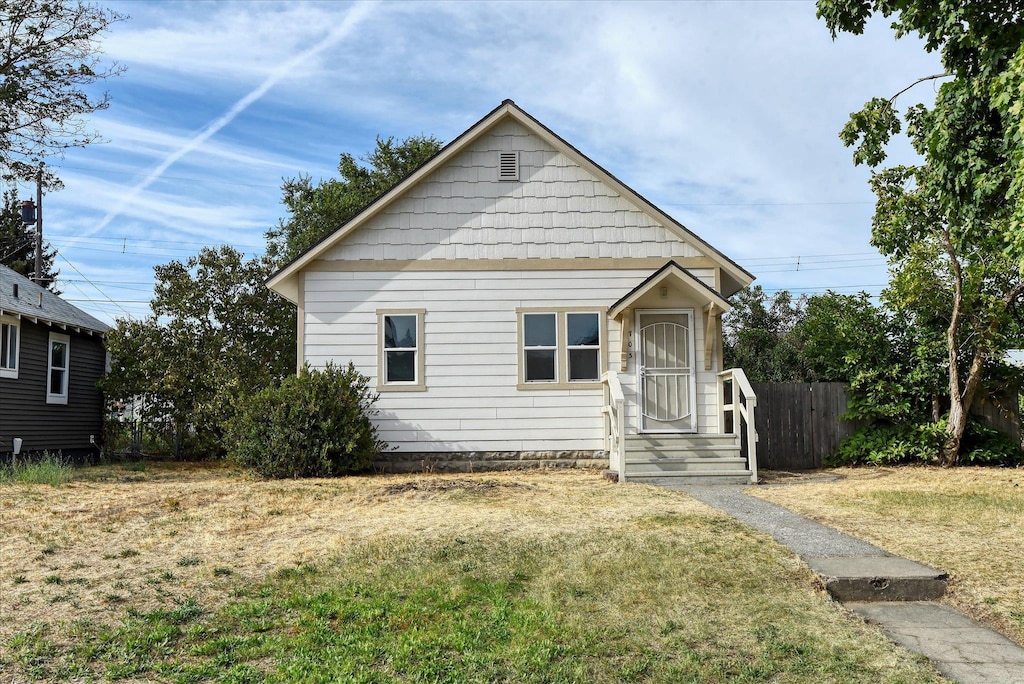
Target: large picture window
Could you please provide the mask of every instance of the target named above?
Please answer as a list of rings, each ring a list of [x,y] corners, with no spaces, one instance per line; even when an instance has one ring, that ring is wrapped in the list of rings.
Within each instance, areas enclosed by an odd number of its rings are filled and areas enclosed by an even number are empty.
[[[70,336],[56,333],[50,333],[49,338],[47,386],[46,402],[53,404],[68,404],[68,397],[69,366],[70,352]]]
[[[19,341],[20,326],[17,319],[9,317],[0,317],[0,377],[17,379],[18,375]]]
[[[425,390],[423,354],[423,310],[395,310],[393,311],[378,311],[378,341],[379,352],[378,375],[378,390]]]
[[[520,389],[545,389],[586,387],[599,384],[604,367],[603,355],[604,341],[603,337],[604,317],[601,311],[565,309],[541,310],[519,309],[520,345],[520,376],[518,385]]]

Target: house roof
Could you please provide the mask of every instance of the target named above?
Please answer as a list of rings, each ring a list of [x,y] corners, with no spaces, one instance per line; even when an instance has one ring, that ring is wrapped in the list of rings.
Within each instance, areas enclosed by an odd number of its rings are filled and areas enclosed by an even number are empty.
[[[728,301],[712,288],[673,261],[670,261],[653,273],[629,292],[609,307],[608,313],[611,318],[617,318],[641,297],[667,281],[674,281],[680,284],[686,289],[692,290],[708,303],[714,303],[721,311],[728,311],[731,307]]]
[[[506,100],[444,147],[433,157],[388,191],[377,198],[358,214],[284,266],[267,280],[267,286],[292,301],[298,302],[298,273],[306,266],[364,225],[407,191],[443,165],[493,127],[505,119],[515,120],[653,217],[681,239],[692,244],[722,268],[724,289],[730,295],[753,281],[754,276],[727,257],[578,150],[512,101]]]
[[[102,334],[109,330],[109,326],[6,266],[0,265],[0,314],[30,319],[31,321],[92,334]],[[18,293],[15,297],[15,287]]]

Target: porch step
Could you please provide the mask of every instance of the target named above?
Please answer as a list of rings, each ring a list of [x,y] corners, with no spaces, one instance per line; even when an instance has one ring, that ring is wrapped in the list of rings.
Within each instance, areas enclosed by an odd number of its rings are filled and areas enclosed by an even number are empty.
[[[740,454],[739,440],[733,434],[719,435],[666,436],[631,436],[626,438],[624,446],[627,459],[635,457],[654,458],[692,457],[711,458],[738,458]]]
[[[749,484],[751,475],[750,470],[722,470],[718,471],[687,471],[631,474],[627,472],[627,482],[655,485],[669,489],[678,489],[691,485],[728,484]]]
[[[645,472],[654,473],[672,473],[684,471],[696,471],[703,472],[714,471],[745,470],[747,461],[737,455],[732,457],[704,455],[680,456],[664,456],[632,457],[627,452],[626,465],[627,476],[638,475]]]
[[[670,488],[692,484],[749,483],[751,475],[741,454],[739,439],[731,434],[689,435],[633,435],[626,438],[624,446],[625,454],[625,473],[627,481],[653,484]]]

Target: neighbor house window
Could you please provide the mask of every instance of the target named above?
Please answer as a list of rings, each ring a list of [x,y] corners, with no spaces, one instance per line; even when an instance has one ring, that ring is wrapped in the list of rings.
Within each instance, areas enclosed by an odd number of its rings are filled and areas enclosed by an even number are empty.
[[[0,317],[0,377],[7,378],[18,378],[19,339],[20,327],[17,319],[6,317]]]
[[[378,347],[379,351],[378,374],[378,390],[425,390],[424,372],[423,341],[422,337],[424,310],[395,310],[393,311],[378,311]]]
[[[56,333],[50,333],[49,340],[47,385],[46,402],[56,404],[68,404],[68,391],[70,344],[70,336]]]
[[[566,309],[545,310],[519,309],[520,361],[519,389],[571,389],[599,383],[604,369],[603,352],[604,345],[603,332],[605,321],[602,310],[593,311]]]

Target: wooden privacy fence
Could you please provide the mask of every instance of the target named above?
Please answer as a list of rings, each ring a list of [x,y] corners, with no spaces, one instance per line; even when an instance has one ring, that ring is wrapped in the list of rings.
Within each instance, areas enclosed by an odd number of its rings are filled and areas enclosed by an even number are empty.
[[[842,440],[863,424],[859,421],[846,421],[841,418],[847,408],[847,387],[845,383],[751,383],[757,399],[755,424],[758,435],[758,462],[762,468],[774,470],[802,470],[822,467],[824,459],[838,448]],[[1016,404],[1016,394],[1011,393],[1004,397],[978,397],[970,412],[983,423],[1000,431],[1019,443],[1021,439],[1020,419]]]
[[[824,459],[836,449],[843,439],[859,427],[858,422],[840,420],[847,407],[847,393],[845,383],[751,383],[757,398],[755,422],[759,440],[758,459],[763,468],[775,470],[802,470],[822,467]]]

